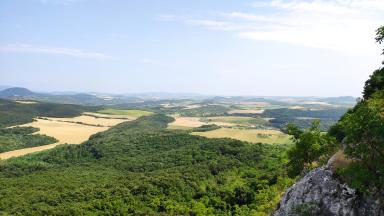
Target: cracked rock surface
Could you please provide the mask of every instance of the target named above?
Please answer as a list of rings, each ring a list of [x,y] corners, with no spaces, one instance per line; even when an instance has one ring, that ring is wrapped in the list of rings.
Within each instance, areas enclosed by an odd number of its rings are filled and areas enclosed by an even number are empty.
[[[343,216],[379,216],[384,215],[383,210],[380,210],[378,201],[363,196],[353,189],[342,183],[334,176],[332,171],[328,166],[324,166],[311,171],[287,190],[287,191],[283,196],[276,210],[271,216],[317,215],[334,216],[338,215]]]

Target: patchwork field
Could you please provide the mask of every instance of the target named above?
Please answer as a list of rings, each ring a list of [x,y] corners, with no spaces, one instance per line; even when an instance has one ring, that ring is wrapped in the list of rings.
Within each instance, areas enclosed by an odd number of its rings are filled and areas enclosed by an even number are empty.
[[[66,143],[73,144],[79,144],[87,140],[91,135],[105,130],[110,127],[104,126],[94,126],[82,124],[67,122],[56,120],[60,118],[54,118],[48,119],[37,119],[34,122],[22,125],[20,126],[30,126],[35,127],[41,129],[36,133],[43,134],[56,138],[60,144]],[[71,119],[69,118],[63,118],[66,119]]]
[[[220,128],[220,129],[204,132],[194,132],[191,134],[202,136],[209,138],[229,138],[236,139],[249,142],[256,143],[280,144],[291,143],[289,136],[277,130],[257,129],[248,129],[226,128]]]
[[[202,125],[213,124],[224,127],[254,127],[258,126],[263,127],[268,125],[268,121],[264,119],[260,118],[247,117],[235,116],[228,116],[206,117],[189,117],[173,116],[175,119],[175,121],[169,124],[168,127],[170,129],[189,129],[202,126]]]
[[[33,122],[19,126],[25,127],[30,126],[41,129],[36,134],[40,134],[50,136],[55,138],[59,141],[52,144],[34,147],[27,148],[5,152],[0,154],[0,159],[8,159],[8,158],[20,156],[31,153],[45,150],[53,148],[58,145],[67,143],[70,144],[79,144],[89,139],[90,136],[96,133],[107,130],[110,127],[93,126],[82,124],[66,122],[49,119],[37,119]]]
[[[152,114],[152,112],[145,111],[139,110],[127,110],[107,109],[99,111],[103,114],[87,112],[80,116],[75,117],[71,118],[39,118],[35,121],[21,126],[30,126],[35,127],[40,129],[39,134],[43,134],[54,137],[59,141],[58,143],[80,144],[88,139],[91,135],[105,130],[113,126],[126,121],[133,120],[139,117]]]
[[[85,112],[83,115],[71,118],[51,118],[44,117],[38,118],[33,122],[18,126],[25,127],[31,126],[40,129],[35,133],[53,137],[59,141],[52,144],[15,150],[7,152],[0,153],[0,159],[6,159],[53,148],[61,144],[80,144],[89,139],[91,135],[104,131],[117,124],[127,121],[133,120],[145,115],[151,115],[151,112],[139,110],[124,110],[106,109],[101,111],[102,113]]]

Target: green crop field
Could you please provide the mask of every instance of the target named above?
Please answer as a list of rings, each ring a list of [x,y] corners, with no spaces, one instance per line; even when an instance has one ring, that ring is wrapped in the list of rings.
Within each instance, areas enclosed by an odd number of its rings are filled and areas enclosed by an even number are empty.
[[[98,113],[114,115],[120,115],[129,116],[137,118],[142,116],[146,116],[154,114],[153,113],[149,111],[140,110],[130,109],[120,109],[106,108],[108,109],[104,109],[97,111]]]

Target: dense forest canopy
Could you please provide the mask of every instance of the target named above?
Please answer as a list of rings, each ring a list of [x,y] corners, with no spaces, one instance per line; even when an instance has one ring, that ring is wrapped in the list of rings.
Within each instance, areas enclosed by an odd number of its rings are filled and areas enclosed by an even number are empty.
[[[25,148],[45,145],[57,142],[55,138],[44,135],[32,134],[38,131],[39,129],[31,127],[14,127],[12,128],[0,128],[0,153],[13,150]]]
[[[233,215],[266,214],[273,210],[281,192],[292,181],[286,177],[283,153],[287,146],[279,145],[252,144],[230,139],[209,139],[190,135],[184,131],[167,130],[166,125],[174,119],[159,114],[146,117],[142,117],[135,121],[123,123],[104,132],[94,135],[84,145],[67,145],[48,151],[0,162],[0,211],[6,214],[50,215],[110,214],[155,215],[159,214],[180,215]]]

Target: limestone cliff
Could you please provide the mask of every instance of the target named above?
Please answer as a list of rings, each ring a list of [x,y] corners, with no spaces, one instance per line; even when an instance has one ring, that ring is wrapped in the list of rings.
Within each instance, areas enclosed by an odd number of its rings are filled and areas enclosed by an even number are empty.
[[[384,216],[384,210],[380,206],[380,202],[362,195],[355,190],[342,183],[333,173],[328,165],[313,170],[292,186],[291,186],[283,196],[276,210],[272,215],[273,216],[304,215],[325,215],[366,216]]]

